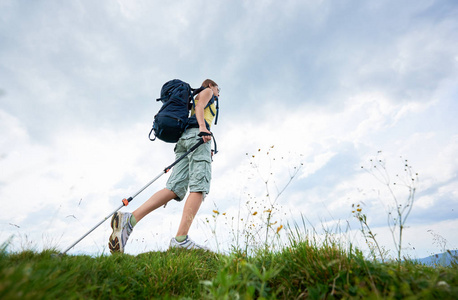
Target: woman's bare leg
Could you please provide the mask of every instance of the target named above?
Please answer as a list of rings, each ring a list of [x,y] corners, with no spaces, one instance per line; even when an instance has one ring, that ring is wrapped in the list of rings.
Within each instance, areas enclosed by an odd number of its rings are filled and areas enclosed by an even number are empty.
[[[164,188],[153,195],[137,209],[133,212],[136,222],[138,222],[145,216],[156,209],[166,204],[171,200],[176,198],[177,196],[175,193],[165,188]]]
[[[184,206],[183,211],[181,222],[176,236],[183,236],[187,235],[195,216],[200,208],[203,198],[202,192],[191,192],[188,197]]]

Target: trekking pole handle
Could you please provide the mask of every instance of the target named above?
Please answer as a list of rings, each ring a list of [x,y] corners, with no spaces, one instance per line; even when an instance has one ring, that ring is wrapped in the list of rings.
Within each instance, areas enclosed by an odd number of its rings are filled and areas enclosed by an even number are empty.
[[[201,137],[206,136],[212,136],[212,133],[202,132],[202,131],[197,135]]]
[[[215,148],[216,149],[212,150],[213,154],[214,154],[218,153],[217,149],[216,140],[213,135],[213,133],[201,132],[197,135],[201,137],[207,136],[211,136],[213,139],[214,144]]]

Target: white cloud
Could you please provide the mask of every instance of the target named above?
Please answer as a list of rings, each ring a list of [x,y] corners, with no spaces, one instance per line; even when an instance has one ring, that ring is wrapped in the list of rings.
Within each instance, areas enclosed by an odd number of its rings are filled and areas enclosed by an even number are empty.
[[[214,159],[212,190],[201,211],[194,235],[215,245],[211,231],[205,224],[215,206],[233,215],[249,198],[264,199],[266,188],[261,178],[269,178],[272,193],[288,181],[294,167],[303,162],[302,168],[278,202],[297,221],[304,213],[317,228],[321,222],[332,226],[351,217],[351,204],[362,200],[374,226],[383,227],[386,221],[376,191],[383,189],[359,168],[380,150],[387,159],[390,172],[394,175],[401,166],[399,156],[405,157],[420,175],[416,205],[411,217],[414,231],[420,220],[434,227],[441,220],[455,220],[457,153],[456,110],[457,44],[453,38],[458,23],[445,12],[457,10],[453,5],[423,1],[401,5],[391,1],[354,6],[352,2],[335,5],[328,1],[236,2],[181,1],[171,5],[157,1],[120,1],[116,3],[82,1],[70,4],[35,3],[33,9],[25,9],[20,3],[2,2],[1,23],[0,37],[8,42],[0,50],[0,82],[2,90],[0,112],[0,199],[9,199],[0,213],[2,240],[17,232],[30,234],[36,242],[46,244],[55,239],[62,248],[121,203],[120,199],[133,194],[173,160],[172,146],[160,142],[150,143],[146,138],[152,118],[160,106],[154,101],[163,82],[174,77],[183,78],[196,87],[205,77],[213,78],[223,87],[219,125],[213,127],[220,152]],[[136,229],[129,245],[131,253],[157,247],[164,250],[180,216],[182,203],[173,203],[164,210],[156,212]],[[105,224],[77,247],[74,251],[105,251],[109,225]],[[128,210],[133,210],[165,183],[166,175],[132,202]],[[249,161],[259,163],[259,170],[253,169]],[[279,158],[273,165],[272,156]]]

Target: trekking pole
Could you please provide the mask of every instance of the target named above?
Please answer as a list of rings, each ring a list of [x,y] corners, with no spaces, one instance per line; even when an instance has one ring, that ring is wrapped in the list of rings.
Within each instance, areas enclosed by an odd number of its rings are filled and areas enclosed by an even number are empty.
[[[93,231],[120,209],[124,206],[126,206],[137,196],[149,186],[159,178],[163,175],[169,172],[172,167],[174,166],[185,157],[195,150],[204,143],[203,138],[200,138],[197,144],[192,147],[185,153],[170,165],[165,168],[162,172],[148,183],[136,193],[132,196],[126,199],[125,197],[122,201],[122,204],[118,208],[108,215],[85,234],[70,246],[66,250],[58,255],[64,255],[72,248]]]

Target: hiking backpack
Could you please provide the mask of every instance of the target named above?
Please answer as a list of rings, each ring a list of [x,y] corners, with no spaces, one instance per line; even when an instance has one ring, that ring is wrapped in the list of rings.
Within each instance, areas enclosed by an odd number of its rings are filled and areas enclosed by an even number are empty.
[[[161,101],[163,104],[158,113],[155,115],[152,128],[149,134],[149,138],[152,142],[157,138],[163,141],[171,143],[176,143],[188,126],[189,114],[190,109],[194,106],[194,97],[206,88],[201,87],[197,89],[192,89],[189,84],[178,79],[174,79],[167,82],[162,86],[160,98],[156,100]],[[209,102],[207,106],[211,105],[217,98],[215,95]],[[154,136],[153,140],[150,135],[154,132]],[[215,124],[217,123],[217,114],[216,114]],[[194,123],[193,119],[190,123]],[[210,112],[214,115],[213,111]]]

